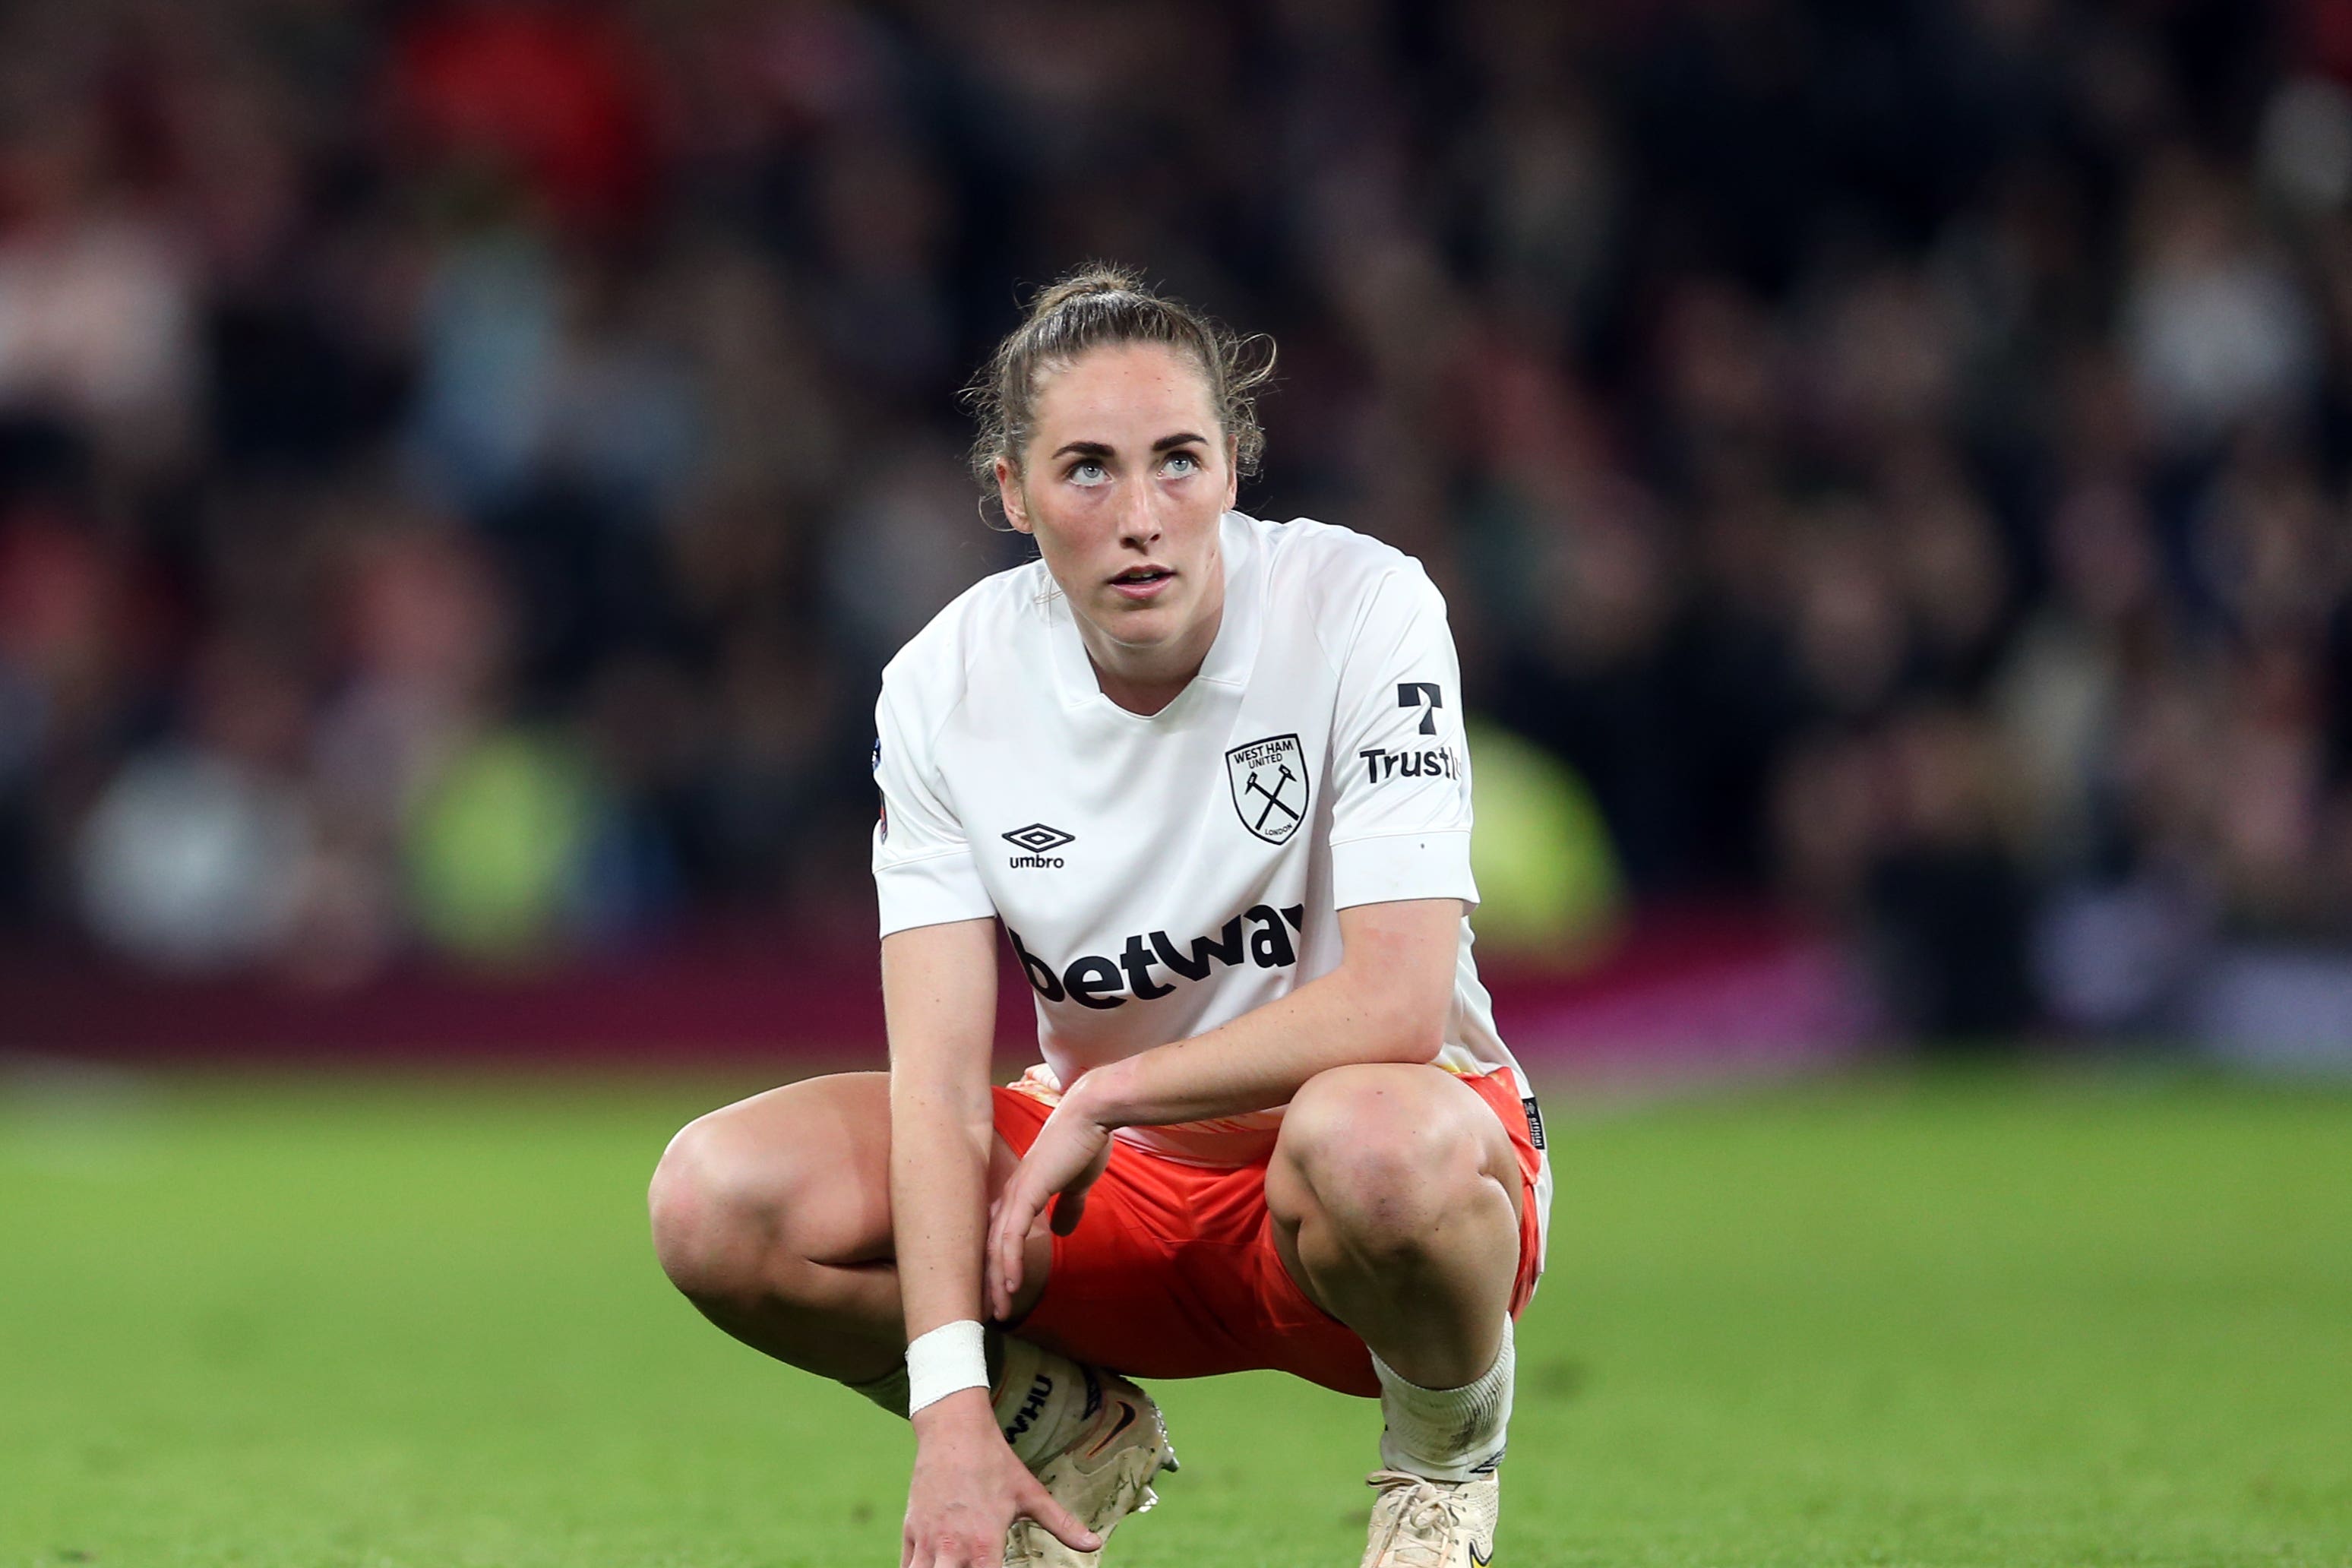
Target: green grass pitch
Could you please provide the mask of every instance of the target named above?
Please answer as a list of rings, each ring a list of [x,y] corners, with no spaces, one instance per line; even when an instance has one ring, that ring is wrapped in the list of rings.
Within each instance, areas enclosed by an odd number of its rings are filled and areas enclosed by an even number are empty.
[[[1536,1565],[2352,1564],[2352,1094],[2165,1078],[2003,1074],[1959,1079],[1890,1077],[1654,1102],[1587,1104],[1563,1087],[1548,1102],[1559,1187],[1550,1277],[1526,1321],[1498,1563]],[[105,1082],[0,1076],[0,1566],[192,1564],[290,1568],[824,1568],[893,1564],[909,1437],[846,1392],[765,1363],[709,1330],[659,1279],[643,1234],[643,1180],[669,1130],[726,1087],[218,1079]],[[1128,1568],[1300,1568],[1357,1561],[1377,1423],[1373,1407],[1268,1374],[1160,1387],[1186,1468],[1109,1554]]]

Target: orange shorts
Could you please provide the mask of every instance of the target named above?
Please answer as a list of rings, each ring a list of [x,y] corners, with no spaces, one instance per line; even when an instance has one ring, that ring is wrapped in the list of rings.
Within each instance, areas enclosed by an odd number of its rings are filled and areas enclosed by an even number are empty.
[[[1089,1192],[1083,1217],[1072,1236],[1053,1237],[1052,1268],[1041,1299],[1017,1327],[1022,1337],[1075,1358],[1141,1378],[1189,1377],[1258,1369],[1280,1370],[1350,1395],[1375,1396],[1380,1393],[1368,1349],[1352,1331],[1313,1303],[1285,1268],[1276,1249],[1265,1188],[1266,1161],[1232,1169],[1204,1168],[1160,1157],[1116,1140],[1107,1171]],[[1541,1157],[1509,1075],[1464,1078],[1503,1121],[1518,1158],[1522,1180],[1520,1256],[1509,1309],[1516,1317],[1536,1288],[1539,1252],[1536,1185]],[[1020,1088],[994,1089],[994,1129],[1017,1153],[1025,1153],[1050,1113],[1050,1103]]]

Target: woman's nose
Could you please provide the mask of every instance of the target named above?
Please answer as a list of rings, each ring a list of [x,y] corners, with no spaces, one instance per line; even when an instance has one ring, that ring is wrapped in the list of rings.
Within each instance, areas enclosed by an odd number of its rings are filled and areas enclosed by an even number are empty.
[[[1162,532],[1149,486],[1136,486],[1129,492],[1121,520],[1122,539],[1145,543],[1155,542]]]

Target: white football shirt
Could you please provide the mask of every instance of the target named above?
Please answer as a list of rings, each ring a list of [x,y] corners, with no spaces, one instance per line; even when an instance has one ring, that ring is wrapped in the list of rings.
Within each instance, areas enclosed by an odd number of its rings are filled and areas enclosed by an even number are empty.
[[[1413,559],[1366,535],[1306,520],[1278,525],[1229,511],[1220,526],[1226,596],[1219,631],[1198,675],[1166,708],[1148,718],[1121,709],[1101,692],[1067,604],[1041,561],[983,579],[946,607],[885,668],[874,765],[884,805],[872,846],[883,932],[993,915],[1003,922],[1034,994],[1043,1057],[1055,1081],[1221,1025],[1336,968],[1341,954],[1338,909],[1406,899],[1477,899],[1470,869],[1471,793],[1454,652],[1441,596]],[[1441,1067],[1463,1074],[1506,1072],[1543,1137],[1525,1077],[1496,1036],[1465,919]],[[1279,1124],[1279,1110],[1175,1126],[1122,1128],[1118,1136],[1165,1156],[1227,1167],[1264,1156]],[[1546,1159],[1538,1201],[1548,1211],[1551,1178]]]

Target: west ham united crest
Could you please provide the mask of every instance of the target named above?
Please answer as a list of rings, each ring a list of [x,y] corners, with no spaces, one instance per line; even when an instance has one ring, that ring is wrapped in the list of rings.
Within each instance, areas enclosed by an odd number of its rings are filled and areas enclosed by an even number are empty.
[[[1297,734],[1290,734],[1256,741],[1227,751],[1226,759],[1232,796],[1243,825],[1259,838],[1276,845],[1286,842],[1305,821],[1310,794],[1303,749]]]

